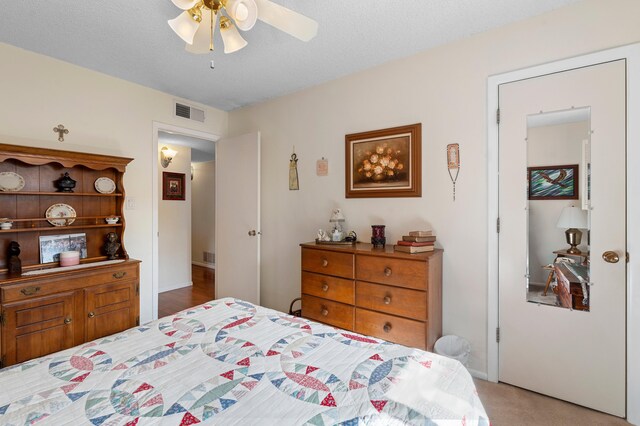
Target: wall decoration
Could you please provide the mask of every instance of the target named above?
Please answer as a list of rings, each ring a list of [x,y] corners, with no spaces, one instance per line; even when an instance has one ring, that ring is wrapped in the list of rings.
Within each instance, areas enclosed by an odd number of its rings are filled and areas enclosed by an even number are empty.
[[[345,183],[345,198],[404,197],[421,197],[421,123],[411,125],[347,135],[345,139],[346,154]]]
[[[163,172],[163,200],[185,200],[185,174],[181,173]]]
[[[563,199],[579,199],[579,176],[578,171],[579,165],[574,165],[547,166],[539,167],[528,167],[528,200]]]
[[[449,175],[453,185],[453,200],[455,203],[456,193],[456,183],[459,173],[460,169],[460,165],[459,144],[447,144],[447,166]],[[455,177],[453,174],[452,170],[455,170]]]
[[[49,263],[59,261],[59,257],[60,253],[70,251],[78,251],[80,254],[80,258],[87,258],[87,250],[86,233],[79,233],[77,234],[57,235],[39,236],[40,256],[40,263]]]
[[[317,160],[316,165],[316,172],[317,176],[327,176],[328,174],[328,166],[329,168],[328,160],[323,157],[321,158],[323,159]]]
[[[295,153],[295,146],[294,151],[291,156],[290,160],[289,169],[289,190],[299,190],[299,184],[297,166],[298,159]]]
[[[60,142],[64,142],[64,136],[65,134],[69,134],[69,130],[65,128],[65,126],[61,124],[57,125],[59,126],[53,128],[53,132],[56,133],[58,133],[58,141]]]

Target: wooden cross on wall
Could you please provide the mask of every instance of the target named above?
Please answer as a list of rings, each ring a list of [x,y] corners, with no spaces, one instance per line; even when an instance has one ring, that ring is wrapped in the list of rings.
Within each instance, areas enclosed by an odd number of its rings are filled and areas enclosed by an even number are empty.
[[[58,126],[53,128],[53,132],[58,133],[59,135],[58,141],[63,142],[64,142],[64,135],[69,133],[69,130],[64,127],[64,125],[60,124]]]

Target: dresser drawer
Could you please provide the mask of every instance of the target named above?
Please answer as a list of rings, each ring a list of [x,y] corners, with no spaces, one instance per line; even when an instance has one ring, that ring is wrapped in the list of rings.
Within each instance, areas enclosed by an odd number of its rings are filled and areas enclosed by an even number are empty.
[[[354,255],[349,253],[342,253],[323,250],[318,250],[302,248],[302,270],[312,272],[337,276],[347,278],[354,278]]]
[[[329,299],[335,301],[353,305],[355,300],[354,289],[354,281],[345,279],[302,271],[302,293]]]
[[[404,318],[396,317],[392,315],[382,314],[378,312],[368,311],[364,309],[356,308],[356,333],[364,334],[397,343],[415,348],[422,349],[426,349],[426,330],[425,323]]]
[[[35,276],[33,280],[19,284],[4,286],[0,290],[3,303],[59,293],[61,291],[65,291],[81,289],[90,286],[112,282],[116,282],[134,280],[138,280],[138,264],[113,265],[106,268],[90,269],[84,270],[80,269],[69,273],[61,274],[46,274]]]
[[[426,292],[396,287],[384,285],[362,282],[358,281],[356,284],[356,306],[368,309],[405,317],[417,320],[424,321],[427,319],[427,307]]]
[[[340,328],[348,330],[353,330],[354,314],[354,308],[348,305],[303,294],[302,297],[302,316],[306,318],[325,323]]]
[[[362,334],[377,337],[391,342],[421,349],[426,349],[426,328],[425,323],[367,310],[356,308],[356,325],[355,332]]]
[[[427,263],[422,261],[418,261],[399,259],[384,257],[378,257],[363,255],[358,255],[356,261],[356,278],[360,281],[366,281],[416,289],[426,290],[427,282]]]

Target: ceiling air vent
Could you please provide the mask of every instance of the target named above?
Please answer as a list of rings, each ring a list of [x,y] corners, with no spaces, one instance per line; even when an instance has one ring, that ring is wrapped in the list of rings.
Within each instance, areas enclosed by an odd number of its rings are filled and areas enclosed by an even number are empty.
[[[176,102],[175,105],[175,115],[177,116],[196,121],[203,122],[205,121],[204,111],[187,105]]]

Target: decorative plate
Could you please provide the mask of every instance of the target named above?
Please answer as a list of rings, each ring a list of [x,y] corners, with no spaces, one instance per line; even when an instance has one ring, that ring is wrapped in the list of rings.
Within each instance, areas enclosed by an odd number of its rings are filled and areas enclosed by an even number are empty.
[[[45,218],[53,218],[47,221],[54,226],[64,226],[71,225],[76,219],[52,219],[55,218],[76,218],[76,212],[72,206],[66,204],[60,203],[52,205],[48,208],[45,214]]]
[[[0,175],[0,191],[7,192],[14,192],[19,191],[24,188],[25,182],[22,176],[16,173],[12,172],[2,172]]]
[[[100,177],[95,181],[94,185],[96,190],[100,193],[107,194],[111,194],[116,190],[116,186],[115,182],[111,179],[107,177]]]

